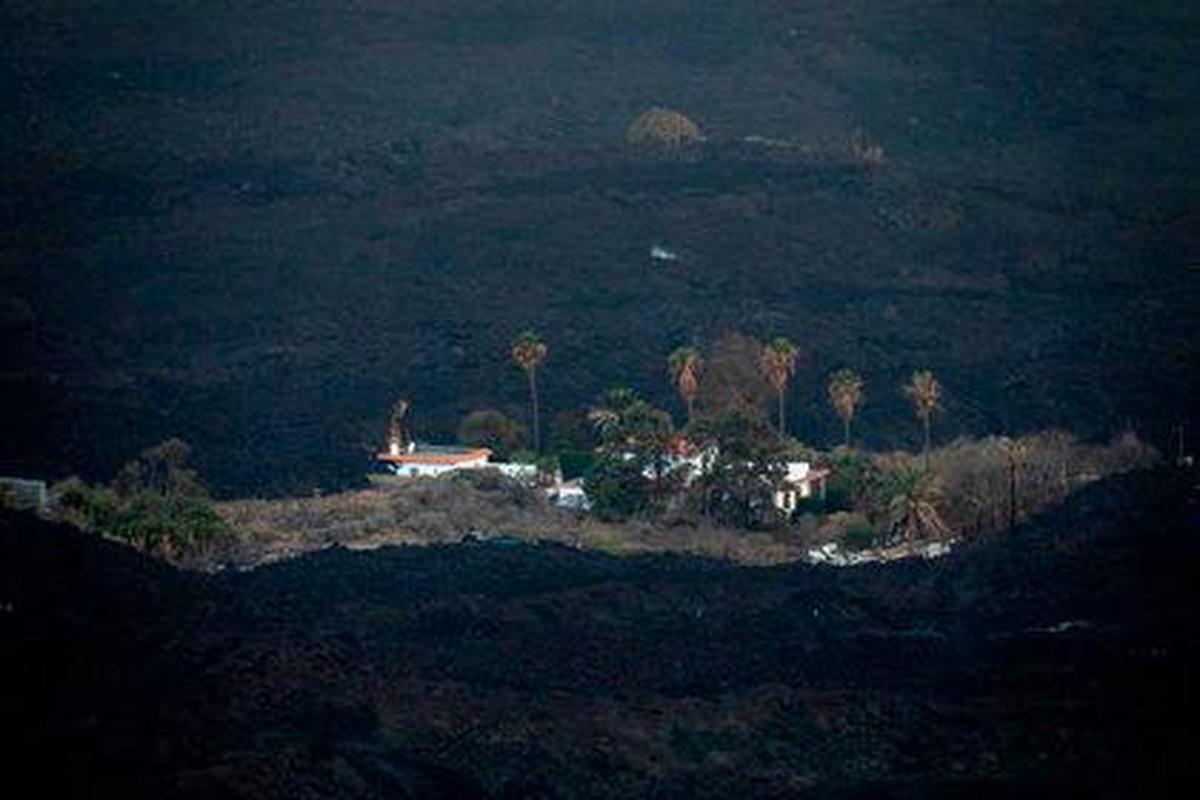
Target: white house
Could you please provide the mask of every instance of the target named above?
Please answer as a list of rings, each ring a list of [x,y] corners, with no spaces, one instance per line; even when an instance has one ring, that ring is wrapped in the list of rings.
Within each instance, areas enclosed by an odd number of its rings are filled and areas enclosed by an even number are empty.
[[[490,466],[491,450],[486,448],[422,445],[410,442],[405,447],[394,441],[389,444],[388,450],[377,455],[377,461],[384,465],[392,474],[405,477],[434,477],[460,470],[478,469]]]
[[[774,504],[778,510],[790,515],[796,511],[802,501],[814,496],[825,498],[826,482],[831,472],[827,469],[813,468],[808,461],[793,461],[786,464],[786,473],[774,497]],[[699,448],[680,438],[674,445],[664,464],[665,471],[669,472],[684,469],[684,485],[688,486],[712,467],[719,453],[715,447]],[[648,467],[643,471],[647,478],[656,478],[653,467]],[[628,458],[632,459],[633,455],[629,453]]]
[[[537,465],[520,463],[497,463],[489,461],[493,452],[489,448],[432,445],[410,443],[402,445],[394,441],[389,443],[388,450],[377,455],[377,461],[384,465],[389,474],[401,477],[435,477],[461,470],[493,469],[506,477],[531,484],[536,482],[539,476]]]
[[[781,511],[787,514],[794,513],[802,500],[817,496],[824,499],[826,490],[826,482],[830,473],[828,469],[812,468],[808,461],[787,462],[787,473],[780,488],[775,492],[774,505]]]

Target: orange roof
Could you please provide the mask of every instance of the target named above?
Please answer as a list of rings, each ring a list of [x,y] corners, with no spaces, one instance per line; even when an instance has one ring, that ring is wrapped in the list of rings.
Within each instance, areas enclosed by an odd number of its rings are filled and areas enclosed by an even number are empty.
[[[485,448],[475,448],[452,453],[415,451],[411,453],[404,452],[395,455],[385,452],[377,453],[376,460],[397,464],[457,464],[492,456],[492,450]]]

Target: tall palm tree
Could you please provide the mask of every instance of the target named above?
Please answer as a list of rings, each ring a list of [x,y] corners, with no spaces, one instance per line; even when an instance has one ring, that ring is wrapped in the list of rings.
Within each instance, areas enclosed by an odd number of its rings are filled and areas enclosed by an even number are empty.
[[[547,346],[535,332],[527,329],[515,338],[511,346],[511,355],[514,362],[525,372],[528,377],[531,401],[532,416],[533,448],[535,452],[540,452],[539,408],[536,376],[538,369],[547,356]]]
[[[695,401],[699,388],[699,373],[702,366],[702,357],[695,347],[685,346],[674,350],[668,358],[668,372],[686,406],[688,421],[693,419]]]
[[[843,368],[838,370],[830,377],[827,388],[829,398],[837,416],[843,421],[844,435],[844,445],[849,448],[850,442],[850,428],[851,422],[858,408],[864,400],[864,380],[857,372],[848,368]]]
[[[1007,437],[1001,437],[998,441],[1001,450],[1005,457],[1008,468],[1008,527],[1011,531],[1015,526],[1018,505],[1017,492],[1017,478],[1018,472],[1028,454],[1029,449],[1027,443],[1018,439],[1011,439]]]
[[[908,384],[905,385],[903,391],[913,404],[916,415],[923,425],[924,435],[923,451],[925,459],[925,465],[928,469],[930,442],[930,421],[934,412],[941,409],[942,386],[930,370],[925,369],[914,371]]]
[[[763,375],[775,389],[778,397],[778,426],[780,437],[786,434],[785,420],[785,394],[788,382],[794,371],[799,352],[798,347],[785,337],[778,337],[764,346],[759,361],[759,368]]]

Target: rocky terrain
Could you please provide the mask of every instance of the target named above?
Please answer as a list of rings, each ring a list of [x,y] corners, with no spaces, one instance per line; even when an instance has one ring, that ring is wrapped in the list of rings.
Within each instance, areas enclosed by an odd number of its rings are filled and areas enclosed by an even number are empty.
[[[618,558],[556,546],[469,545],[353,552],[336,549],[248,572],[211,575],[175,571],[117,546],[24,516],[6,514],[0,522],[0,710],[10,736],[7,784],[34,787],[37,796],[526,798],[685,797],[1130,797],[1173,796],[1196,780],[1197,747],[1190,728],[1199,640],[1193,612],[1200,572],[1196,475],[1153,471],[1102,481],[1011,534],[938,560],[840,569],[805,567],[747,568],[683,557]]]
[[[1197,394],[1197,108],[1191,56],[1199,22],[1194,4],[1091,0],[946,3],[899,0],[597,3],[583,0],[446,0],[209,4],[14,0],[0,8],[0,153],[8,166],[0,191],[0,392],[18,399],[0,420],[0,474],[99,477],[144,447],[177,434],[196,445],[200,468],[223,494],[289,493],[358,484],[397,393],[409,395],[420,436],[448,439],[464,412],[486,405],[523,413],[523,377],[507,360],[507,342],[523,327],[538,327],[551,347],[543,379],[548,432],[554,413],[584,407],[611,383],[631,384],[663,406],[675,401],[663,375],[669,349],[737,327],[758,336],[788,335],[805,348],[793,395],[791,429],[815,445],[837,440],[837,421],[825,410],[821,382],[829,370],[848,363],[866,374],[869,400],[859,425],[869,446],[911,446],[915,431],[897,386],[915,366],[932,366],[948,389],[938,434],[1016,432],[1058,425],[1101,440],[1130,425],[1163,450]],[[654,104],[678,109],[697,123],[706,141],[671,156],[626,147],[625,126]],[[885,164],[870,170],[848,158],[860,132],[883,148]],[[673,262],[650,259],[654,245],[679,255]]]

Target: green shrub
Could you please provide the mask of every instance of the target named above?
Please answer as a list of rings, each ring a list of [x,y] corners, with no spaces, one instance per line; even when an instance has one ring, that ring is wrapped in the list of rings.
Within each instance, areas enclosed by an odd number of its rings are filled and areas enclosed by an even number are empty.
[[[170,556],[194,554],[232,537],[233,533],[206,498],[182,496],[172,497],[142,491],[123,505],[111,526],[99,532],[148,552]]]
[[[599,518],[609,521],[619,521],[644,512],[649,508],[649,481],[645,478],[639,465],[633,461],[625,461],[616,455],[599,459],[584,481],[584,490],[591,501],[593,511]]]
[[[867,454],[847,448],[838,448],[829,462],[832,473],[828,481],[825,499],[824,510],[830,512],[863,510],[871,506],[879,489],[880,479],[880,471]]]
[[[572,480],[586,475],[593,467],[596,461],[594,452],[587,450],[560,450],[558,456],[564,480]]]
[[[107,487],[93,487],[77,477],[71,477],[54,486],[51,493],[55,500],[55,506],[58,516],[64,521],[87,532],[100,533],[111,528],[116,521],[120,510],[120,502],[116,493]]]
[[[853,520],[843,530],[838,539],[839,545],[846,550],[857,551],[872,549],[878,545],[879,539],[876,529],[867,520]]]
[[[78,478],[71,478],[57,485],[53,490],[58,518],[83,530],[122,542],[147,552],[172,558],[184,557],[204,552],[213,546],[234,537],[234,531],[217,513],[207,492],[196,473],[186,467],[187,445],[179,440],[171,440],[163,444],[146,450],[120,470],[113,486],[92,486]]]
[[[528,443],[528,433],[523,424],[494,409],[481,409],[472,412],[463,419],[458,431],[459,440],[466,445],[489,448],[498,460],[504,460],[514,453],[526,447]]]
[[[819,494],[814,494],[807,497],[799,498],[793,516],[798,517],[807,514],[812,514],[819,515],[825,513],[827,506],[827,497],[823,497]]]

